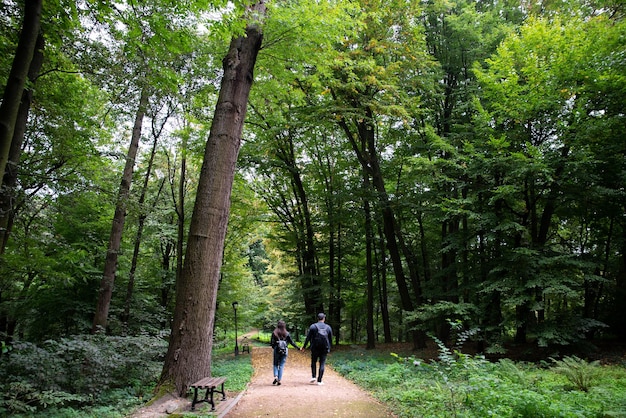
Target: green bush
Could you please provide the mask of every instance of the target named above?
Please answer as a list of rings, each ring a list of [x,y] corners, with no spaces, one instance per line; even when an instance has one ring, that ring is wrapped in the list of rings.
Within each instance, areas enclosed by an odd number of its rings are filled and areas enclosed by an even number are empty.
[[[163,339],[148,336],[130,337],[110,337],[102,335],[80,335],[75,337],[46,341],[41,347],[30,343],[15,342],[11,351],[0,359],[0,415],[22,413],[34,414],[45,410],[48,417],[53,409],[59,411],[64,407],[74,409],[104,405],[111,405],[112,400],[117,404],[119,409],[126,405],[140,402],[144,394],[151,391],[160,373],[162,366],[162,357],[167,347],[166,343]],[[117,399],[111,397],[118,392]]]

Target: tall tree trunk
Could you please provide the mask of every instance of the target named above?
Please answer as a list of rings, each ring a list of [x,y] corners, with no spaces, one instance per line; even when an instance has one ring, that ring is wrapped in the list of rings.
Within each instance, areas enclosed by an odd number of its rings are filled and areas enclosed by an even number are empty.
[[[331,319],[335,328],[333,335],[335,336],[336,344],[338,345],[342,336],[341,330],[342,296],[343,273],[342,252],[342,224],[340,220],[337,226],[337,267],[336,280],[333,284],[333,291],[335,296],[332,300],[332,302],[336,307],[332,310]]]
[[[327,201],[327,213],[330,214],[328,221],[329,225],[329,263],[328,267],[329,271],[329,287],[330,291],[327,316],[335,328],[333,334],[337,344],[339,343],[341,335],[341,282],[342,278],[341,247],[342,242],[341,231],[341,223],[336,223],[334,213],[336,212],[331,193],[331,197]]]
[[[178,188],[178,204],[176,205],[177,221],[176,265],[176,281],[178,281],[183,270],[184,238],[185,214],[185,197],[187,149],[188,137],[185,133],[183,137],[181,147],[181,170]]]
[[[92,334],[106,329],[116,272],[118,257],[126,214],[126,209],[132,180],[133,172],[141,134],[142,125],[145,114],[148,101],[148,95],[147,88],[143,88],[141,94],[138,108],[136,115],[129,148],[119,190],[105,262],[103,277],[101,281],[98,299],[92,327]]]
[[[375,349],[374,315],[374,296],[373,263],[372,259],[373,247],[373,231],[371,217],[371,212],[369,198],[366,193],[370,189],[369,178],[367,173],[363,171],[363,181],[364,191],[363,206],[365,218],[366,252],[366,267],[367,289],[366,293],[367,297],[367,313],[366,326],[367,338],[366,349]]]
[[[176,281],[175,277],[178,272],[174,272],[174,281],[172,281],[171,261],[176,254],[175,245],[176,243],[172,240],[167,239],[160,247],[161,249],[161,284],[159,298],[160,305],[166,312],[170,303],[171,295],[174,289],[174,285]],[[165,329],[169,328],[171,324],[168,320],[165,319],[161,321],[161,329]]]
[[[264,19],[266,7],[263,0],[248,8],[249,22],[244,35],[233,39],[223,63],[224,73],[211,129],[207,143],[197,191],[197,195],[192,216],[182,275],[176,283],[176,302],[170,340],[160,381],[160,386],[174,385],[179,396],[184,396],[190,384],[211,374],[212,335],[214,326],[216,301],[224,243],[229,214],[232,188],[249,94],[253,80],[253,71],[257,55],[262,43],[262,33],[259,19]]]
[[[355,122],[357,126],[357,135],[354,135],[347,123],[343,119],[338,122],[344,131],[363,169],[372,179],[372,184],[377,193],[382,210],[383,224],[383,230],[386,240],[402,305],[403,310],[410,312],[414,311],[414,304],[405,275],[401,249],[402,245],[402,238],[399,234],[394,212],[391,206],[379,162],[375,141],[375,128],[373,124],[373,115],[371,109],[365,108],[366,116],[363,120]],[[410,271],[414,286],[414,294],[417,304],[421,303],[421,289],[417,275],[417,266],[413,265],[415,257],[406,257],[408,254],[405,250],[405,262],[410,265]],[[413,329],[412,334],[414,349],[425,347],[425,336],[423,332]],[[416,324],[411,322],[410,327],[415,328]]]
[[[552,219],[557,208],[558,198],[561,191],[560,183],[568,158],[570,150],[570,146],[563,146],[561,150],[560,159],[557,163],[552,178],[552,182],[546,195],[543,210],[539,216],[538,199],[535,193],[535,188],[532,180],[529,181],[528,192],[531,196],[527,198],[527,208],[526,213],[530,214],[530,226],[528,226],[532,242],[531,245],[536,249],[543,251],[548,240],[548,236],[552,223]],[[540,308],[533,312],[533,306],[542,306],[543,288],[537,288],[527,292],[527,300],[516,306],[516,318],[518,325],[516,329],[515,343],[526,343],[530,322],[535,317],[537,322],[543,322],[545,315],[545,308]],[[520,237],[516,241],[516,247],[524,245]],[[520,222],[523,226],[528,223],[524,218]]]
[[[336,283],[335,266],[336,255],[335,250],[336,250],[335,239],[335,223],[333,218],[332,220],[332,215],[330,215],[328,221],[328,226],[329,230],[328,233],[329,238],[328,249],[328,278],[329,294],[327,316],[335,323],[336,316],[335,316],[338,306],[336,302],[338,299],[338,295],[335,288]],[[329,202],[328,198],[326,204],[328,214],[332,214],[334,213],[332,203]]]
[[[43,0],[25,0],[24,15],[22,29],[10,72],[0,106],[0,177],[3,177],[8,160],[16,122],[24,89],[40,30],[42,4]]]
[[[141,212],[138,218],[138,222],[129,274],[124,308],[124,312],[121,319],[125,329],[127,329],[129,320],[135,281],[135,275],[145,221],[147,217],[147,212],[144,206],[145,200],[157,147],[158,141],[158,135],[155,135],[143,183],[138,204]],[[160,196],[165,180],[163,180],[156,197]]]
[[[15,211],[17,205],[14,194],[17,183],[19,167],[19,163],[21,158],[22,146],[24,140],[31,103],[33,98],[33,88],[26,88],[23,92],[19,109],[17,115],[7,163],[2,181],[2,186],[0,189],[0,254],[4,253],[12,227]],[[43,34],[39,33],[37,39],[35,48],[28,72],[28,79],[31,84],[35,83],[40,71],[43,62],[45,41]]]
[[[297,202],[291,221],[294,229],[297,233],[299,260],[299,268],[305,311],[308,316],[313,317],[316,313],[324,311],[324,295],[320,290],[322,285],[317,264],[317,251],[315,245],[313,224],[307,196],[294,152],[294,145],[292,136],[290,132],[277,137],[275,150],[276,156],[283,164],[285,173],[289,177],[294,200]],[[292,200],[284,199],[285,203]]]
[[[19,162],[21,158],[22,146],[25,135],[30,108],[33,96],[33,90],[29,88],[23,91],[22,98],[19,108],[13,133],[8,160],[0,188],[0,256],[4,254],[12,228],[19,203],[15,200],[15,190],[18,178]],[[39,33],[33,56],[28,72],[28,80],[34,84],[39,74],[43,61],[43,52],[45,43],[43,35]],[[15,318],[9,318],[4,310],[0,312],[0,332],[4,332],[6,344],[10,343],[17,323]],[[2,303],[6,293],[0,291],[0,303]]]
[[[430,262],[428,254],[427,244],[427,240],[424,225],[423,218],[423,214],[419,212],[417,219],[418,224],[419,228],[420,244],[422,263],[424,267],[424,283],[428,283],[431,279]]]
[[[308,198],[292,151],[290,151],[289,161],[285,161],[290,169],[291,176],[295,194],[300,207],[299,211],[301,218],[304,238],[302,259],[303,263],[303,282],[302,286],[306,313],[312,316],[317,313],[324,311],[323,294],[320,290],[321,288],[321,283],[316,262],[316,250],[314,240],[314,231],[311,219],[311,214],[308,202]],[[290,146],[290,150],[293,150],[293,146]]]
[[[378,278],[378,285],[379,301],[383,325],[384,339],[385,343],[392,343],[392,337],[388,306],[387,275],[387,260],[383,235],[383,233],[380,226],[378,228],[378,236],[381,237],[377,240],[379,244],[380,260],[374,264],[379,266],[377,274]]]

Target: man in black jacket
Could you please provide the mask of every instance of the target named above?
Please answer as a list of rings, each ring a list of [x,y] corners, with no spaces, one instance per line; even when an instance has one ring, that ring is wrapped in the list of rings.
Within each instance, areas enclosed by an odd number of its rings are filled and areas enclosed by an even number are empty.
[[[317,380],[317,385],[323,385],[322,381],[324,372],[326,358],[332,346],[332,328],[324,322],[326,317],[324,313],[319,313],[317,316],[318,322],[312,324],[309,329],[303,347],[302,345],[301,351],[305,349],[310,342],[311,346],[311,365],[312,377],[309,382],[314,384]],[[319,360],[319,371],[316,378],[316,367]]]

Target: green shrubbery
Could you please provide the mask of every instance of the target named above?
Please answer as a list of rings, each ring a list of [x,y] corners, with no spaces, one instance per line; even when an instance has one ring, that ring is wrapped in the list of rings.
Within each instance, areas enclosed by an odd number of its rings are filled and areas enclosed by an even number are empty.
[[[372,360],[375,354],[356,357],[350,352],[335,351],[330,361],[334,369],[368,390],[392,408],[400,417],[573,417],[626,417],[626,369],[622,366],[600,366],[596,363],[587,363],[577,358],[567,358],[542,366],[505,360],[490,362],[481,356],[472,356],[447,348],[439,341],[439,360],[426,362],[416,357],[389,356],[391,361]]]
[[[425,361],[415,356],[390,355],[385,350],[334,350],[329,360],[333,368],[369,391],[386,403],[401,417],[617,417],[626,418],[626,369],[622,366],[603,366],[574,357],[567,357],[538,365],[508,360],[491,362],[480,356],[470,356],[439,342],[439,358],[435,361]],[[156,337],[115,337],[82,335],[74,338],[47,342],[40,346],[24,343],[14,344],[11,351],[0,358],[0,416],[69,418],[80,417],[123,417],[150,397],[162,367],[163,356],[167,347],[164,339]],[[228,391],[239,391],[245,388],[253,373],[249,355],[232,356],[233,346],[214,347],[213,375],[228,376]]]
[[[75,337],[47,341],[40,346],[29,343],[15,343],[10,352],[0,357],[0,415],[20,415],[32,416],[42,413],[46,416],[65,417],[78,416],[123,416],[122,412],[139,404],[145,395],[149,396],[162,368],[162,357],[167,347],[165,339],[145,336],[133,337],[112,337],[101,335],[80,335]],[[93,413],[103,407],[107,412]],[[84,412],[85,407],[91,411],[88,415]]]
[[[100,335],[78,335],[74,337],[47,341],[39,346],[29,343],[16,342],[0,356],[0,416],[72,418],[97,417],[117,418],[125,416],[151,398],[163,366],[163,357],[167,349],[167,343],[164,338],[152,336],[116,337]],[[245,388],[253,373],[249,355],[232,356],[232,347],[221,345],[214,348],[213,375],[228,376],[228,390],[239,391]]]

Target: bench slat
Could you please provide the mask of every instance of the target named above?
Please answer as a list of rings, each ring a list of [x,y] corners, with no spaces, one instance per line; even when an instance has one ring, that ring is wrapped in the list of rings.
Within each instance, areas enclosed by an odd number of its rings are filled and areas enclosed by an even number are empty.
[[[227,378],[223,377],[207,377],[209,378],[204,378],[190,386],[192,388],[196,388],[206,389],[211,387],[215,387],[225,382]]]

